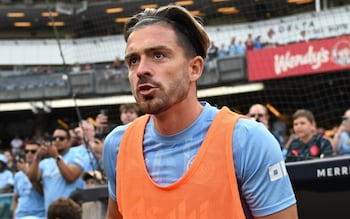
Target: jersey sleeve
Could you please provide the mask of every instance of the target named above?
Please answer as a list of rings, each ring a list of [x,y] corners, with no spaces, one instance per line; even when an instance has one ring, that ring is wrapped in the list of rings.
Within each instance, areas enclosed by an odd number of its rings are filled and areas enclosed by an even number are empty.
[[[241,193],[242,202],[246,212],[256,217],[266,216],[277,212],[287,208],[296,203],[295,196],[292,187],[285,165],[283,156],[278,142],[266,127],[260,123],[246,119],[239,119],[234,130],[233,141],[233,152],[235,168],[238,183]]]
[[[107,136],[104,142],[102,158],[103,158],[103,167],[108,179],[108,189],[109,195],[112,199],[116,201],[116,171],[117,157],[119,150],[121,139],[125,131],[127,126],[118,126]]]

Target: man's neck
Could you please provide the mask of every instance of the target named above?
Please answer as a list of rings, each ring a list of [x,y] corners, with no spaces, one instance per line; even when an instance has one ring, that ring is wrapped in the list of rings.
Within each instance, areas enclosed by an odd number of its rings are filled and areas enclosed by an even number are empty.
[[[196,99],[196,102],[189,104],[184,107],[183,103],[176,104],[170,108],[165,112],[152,116],[154,120],[155,127],[159,133],[165,135],[169,135],[177,133],[185,129],[193,123],[198,117],[202,111],[203,107]]]

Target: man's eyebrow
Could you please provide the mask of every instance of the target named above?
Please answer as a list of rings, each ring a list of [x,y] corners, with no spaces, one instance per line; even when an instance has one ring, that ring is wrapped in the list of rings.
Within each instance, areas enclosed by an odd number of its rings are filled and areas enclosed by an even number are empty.
[[[159,45],[161,46],[156,46],[144,49],[143,52],[148,53],[154,51],[161,50],[165,50],[170,51],[172,50],[168,47],[164,45]],[[125,59],[127,59],[131,57],[136,55],[138,53],[134,52],[131,52],[133,53],[127,54],[125,55]]]

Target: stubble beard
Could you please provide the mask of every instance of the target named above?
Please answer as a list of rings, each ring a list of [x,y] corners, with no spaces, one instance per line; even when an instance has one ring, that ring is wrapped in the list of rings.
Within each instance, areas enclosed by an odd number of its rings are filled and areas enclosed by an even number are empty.
[[[164,91],[164,90],[162,86],[159,87],[160,91],[154,94],[155,95],[143,96],[142,97],[138,96],[137,95],[136,100],[142,112],[146,113],[147,114],[158,114],[163,112],[167,110],[173,105],[180,102],[186,98],[188,94],[188,87],[184,87],[183,83],[178,84],[180,85],[175,85],[171,86],[168,92]]]

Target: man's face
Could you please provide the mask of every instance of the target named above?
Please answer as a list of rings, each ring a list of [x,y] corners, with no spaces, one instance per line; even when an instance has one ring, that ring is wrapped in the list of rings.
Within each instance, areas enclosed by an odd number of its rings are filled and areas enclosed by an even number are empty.
[[[184,100],[187,96],[189,91],[190,85],[189,72],[190,70],[189,63],[192,62],[185,57],[184,49],[178,45],[175,33],[170,27],[163,24],[154,24],[134,30],[130,35],[127,42],[125,59],[128,66],[131,88],[134,96],[141,109],[144,113],[155,114],[166,111],[171,106]]]
[[[34,157],[35,154],[39,147],[38,145],[34,144],[26,144],[25,148],[25,152],[26,160],[29,164],[30,163],[33,161]]]
[[[13,161],[13,157],[11,153],[9,151],[5,151],[4,154],[7,158],[8,162],[9,162]]]
[[[56,129],[53,134],[52,143],[55,147],[56,145],[57,151],[61,154],[65,151],[70,147],[70,138],[69,140],[67,134],[64,130]]]
[[[268,119],[266,110],[261,106],[259,105],[255,105],[250,108],[248,115],[251,118],[253,118],[258,121],[262,123],[267,127],[268,127]]]
[[[313,134],[314,134],[315,130],[315,123],[310,122],[306,117],[297,117],[293,122],[293,129],[298,138],[305,138]]]

